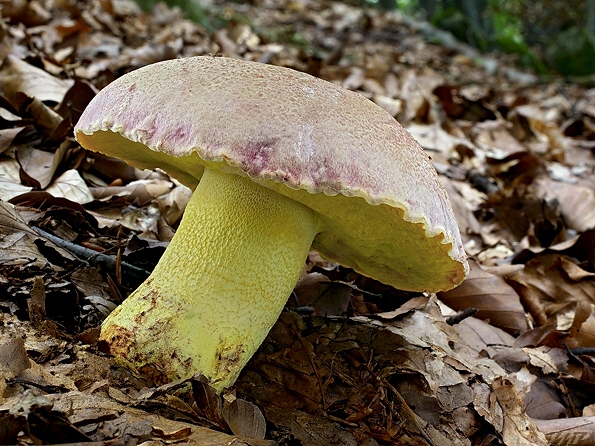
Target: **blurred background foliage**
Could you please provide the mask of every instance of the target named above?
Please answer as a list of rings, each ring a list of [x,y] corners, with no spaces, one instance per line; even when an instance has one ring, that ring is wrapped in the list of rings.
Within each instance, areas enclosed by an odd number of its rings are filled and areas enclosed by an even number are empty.
[[[398,0],[396,7],[402,8],[406,13],[431,22],[438,27],[450,31],[460,40],[472,45],[485,52],[497,50],[518,55],[521,64],[532,68],[539,73],[555,72],[566,75],[580,76],[595,74],[595,0],[537,0],[531,1],[517,0]]]
[[[411,17],[429,22],[441,29],[451,32],[456,38],[477,48],[483,52],[500,51],[516,55],[520,65],[532,69],[539,74],[546,75],[555,73],[572,77],[595,76],[595,0],[431,0],[342,0],[352,5],[381,8],[387,10],[398,10]],[[225,21],[209,13],[208,3],[200,3],[201,0],[163,0],[169,7],[177,6],[191,19],[200,23],[209,30],[225,25]],[[150,10],[158,0],[136,0],[143,9]],[[239,3],[243,0],[233,0]]]
[[[209,31],[211,31],[216,27],[222,25],[222,24],[218,17],[212,16],[208,10],[207,2],[202,3],[196,0],[135,0],[140,7],[147,12],[152,10],[156,3],[163,3],[170,7],[179,7],[188,19],[192,20],[200,24]]]

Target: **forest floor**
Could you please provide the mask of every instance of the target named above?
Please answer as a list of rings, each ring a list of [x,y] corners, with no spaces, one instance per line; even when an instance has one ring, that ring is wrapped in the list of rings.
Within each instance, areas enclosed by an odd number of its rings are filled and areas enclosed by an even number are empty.
[[[574,445],[595,443],[595,207],[595,90],[553,78],[545,81],[515,68],[509,56],[482,56],[425,25],[396,15],[325,0],[259,0],[243,3],[214,2],[209,9],[219,25],[211,32],[160,4],[148,15],[128,0],[41,0],[29,2],[1,1],[0,74],[0,444],[122,444],[370,445],[385,444],[430,445]],[[91,98],[111,81],[132,70],[165,59],[202,55],[224,55],[294,68],[357,91],[391,113],[425,148],[450,196],[471,266],[469,278],[453,291],[436,294],[402,292],[310,254],[303,275],[281,317],[233,387],[219,396],[198,377],[161,386],[119,365],[97,345],[100,322],[147,276],[171,239],[191,192],[161,171],[139,171],[117,160],[83,150],[74,139],[72,129]],[[473,316],[449,319],[453,314],[477,308]]]

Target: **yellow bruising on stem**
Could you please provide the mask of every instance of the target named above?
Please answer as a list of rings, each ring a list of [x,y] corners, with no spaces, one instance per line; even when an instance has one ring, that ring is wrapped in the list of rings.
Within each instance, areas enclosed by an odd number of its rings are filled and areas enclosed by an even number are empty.
[[[103,322],[100,339],[108,344],[112,354],[136,368],[151,372],[156,380],[163,382],[191,376],[198,371],[208,377],[215,388],[220,391],[234,383],[241,370],[263,341],[282,310],[298,279],[311,244],[318,231],[318,215],[307,207],[239,175],[206,169],[204,174],[187,207],[179,229],[150,277]]]

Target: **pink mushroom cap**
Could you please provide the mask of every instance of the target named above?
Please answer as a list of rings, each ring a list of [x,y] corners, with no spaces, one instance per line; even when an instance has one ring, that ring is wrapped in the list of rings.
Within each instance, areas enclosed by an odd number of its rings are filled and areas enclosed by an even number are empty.
[[[432,292],[451,289],[464,280],[468,267],[457,224],[447,195],[426,153],[405,129],[387,112],[363,96],[321,79],[287,68],[223,57],[201,56],[158,63],[136,70],[112,82],[88,106],[75,128],[75,136],[83,147],[122,159],[139,168],[161,168],[192,189],[197,185],[205,167],[248,176],[254,181],[311,208],[319,214],[322,229],[313,241],[313,247],[326,259],[351,267],[363,274],[401,289]]]

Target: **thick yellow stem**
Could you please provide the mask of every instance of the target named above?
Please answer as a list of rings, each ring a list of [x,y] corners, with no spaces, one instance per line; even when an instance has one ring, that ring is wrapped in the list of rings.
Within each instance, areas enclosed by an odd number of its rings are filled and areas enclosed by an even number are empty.
[[[199,371],[210,379],[213,386],[220,390],[234,383],[241,370],[260,345],[277,319],[297,281],[313,239],[317,232],[317,216],[311,209],[258,184],[243,176],[207,169],[189,204],[176,234],[151,276],[114,311],[103,323],[100,339],[109,345],[111,353],[133,367],[150,373],[160,382],[189,377]]]

